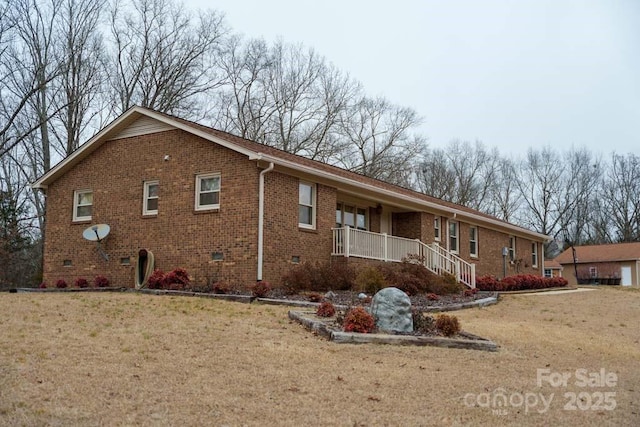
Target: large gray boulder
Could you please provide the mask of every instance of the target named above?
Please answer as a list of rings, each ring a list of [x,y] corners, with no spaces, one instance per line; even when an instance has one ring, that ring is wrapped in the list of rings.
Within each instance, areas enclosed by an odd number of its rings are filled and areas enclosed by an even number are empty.
[[[389,332],[400,332],[404,333],[413,331],[413,324],[410,299],[406,293],[395,287],[389,287],[381,290],[373,297],[371,305],[371,314],[375,319],[378,330]]]

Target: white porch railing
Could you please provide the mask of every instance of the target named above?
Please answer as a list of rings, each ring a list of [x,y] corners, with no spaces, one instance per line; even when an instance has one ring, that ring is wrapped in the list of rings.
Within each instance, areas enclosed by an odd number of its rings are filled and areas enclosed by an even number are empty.
[[[333,248],[332,255],[337,256],[366,258],[384,261],[400,262],[409,255],[418,255],[426,268],[436,274],[440,275],[445,273],[452,274],[459,282],[463,283],[471,288],[475,288],[475,264],[471,264],[436,244],[428,245],[417,239],[410,239],[365,231],[349,227],[332,229],[333,233]]]

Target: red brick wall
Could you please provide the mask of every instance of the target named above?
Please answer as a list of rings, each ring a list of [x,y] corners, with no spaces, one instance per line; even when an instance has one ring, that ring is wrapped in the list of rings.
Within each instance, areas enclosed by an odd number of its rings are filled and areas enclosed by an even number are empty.
[[[138,251],[143,247],[155,253],[157,267],[166,271],[179,267],[187,269],[197,286],[223,279],[236,286],[247,286],[256,280],[257,270],[258,187],[260,168],[245,156],[182,131],[176,130],[106,142],[87,158],[72,168],[47,189],[47,216],[44,253],[44,279],[51,285],[61,277],[71,283],[80,276],[91,280],[98,274],[106,275],[115,286],[134,286],[134,267]],[[281,275],[291,268],[293,256],[303,262],[329,260],[332,246],[331,228],[335,226],[336,188],[316,185],[316,226],[314,231],[298,228],[298,178],[274,171],[265,175],[265,219],[263,279],[277,284]],[[502,248],[510,243],[506,234],[479,227],[479,258],[469,258],[468,225],[460,222],[460,248],[462,258],[477,264],[477,275],[492,274],[502,277]],[[425,212],[393,213],[393,234],[409,238],[419,238],[428,244],[433,241],[433,215]],[[195,174],[221,173],[220,210],[195,213]],[[73,191],[92,188],[94,196],[92,222],[72,223]],[[102,246],[111,259],[104,261],[97,252],[94,244],[83,239],[82,232],[89,224],[108,223],[112,232]],[[157,216],[142,217],[143,185],[144,180],[159,180],[159,212]],[[517,257],[524,260],[518,267],[509,264],[507,274],[526,273],[541,274],[525,264],[531,264],[531,241],[518,238]],[[370,225],[373,231],[380,228],[380,218],[375,209],[370,209]],[[446,222],[441,222],[441,245],[446,246]],[[223,261],[212,261],[212,252],[222,252]],[[129,257],[132,265],[121,265],[121,258]],[[71,266],[63,266],[64,260],[71,260]]]
[[[220,279],[244,284],[256,279],[258,193],[258,175],[261,170],[244,156],[184,132],[176,130],[107,142],[47,188],[47,215],[44,256],[44,280],[51,283],[62,277],[70,283],[78,277],[92,278],[102,273],[116,286],[133,286],[135,258],[139,249],[145,248],[154,252],[157,267],[164,270],[185,267],[198,285]],[[219,171],[221,178],[220,209],[214,212],[195,213],[195,174]],[[73,191],[86,188],[94,191],[92,222],[72,223]],[[111,233],[103,246],[111,260],[104,261],[95,250],[95,244],[85,241],[80,234],[89,224],[106,223],[111,226]],[[145,180],[159,180],[159,214],[154,217],[142,217],[143,184]],[[212,261],[212,251],[224,253],[224,261]],[[119,264],[122,257],[131,257],[130,267]],[[70,260],[73,266],[63,267],[63,260]],[[170,160],[163,161],[164,154],[170,155]]]
[[[277,284],[281,275],[293,267],[292,258],[297,257],[302,262],[330,261],[332,249],[332,229],[335,225],[335,215],[337,199],[337,191],[333,188],[321,185],[316,185],[316,226],[314,230],[298,228],[298,191],[300,179],[274,171],[265,175],[265,222],[263,278]]]

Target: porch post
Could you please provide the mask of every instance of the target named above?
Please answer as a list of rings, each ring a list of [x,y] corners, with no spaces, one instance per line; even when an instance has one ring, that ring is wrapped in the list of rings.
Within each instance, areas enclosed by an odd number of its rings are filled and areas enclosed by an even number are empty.
[[[345,236],[344,237],[344,242],[345,246],[344,251],[344,256],[348,258],[349,257],[350,237],[350,228],[348,225],[344,227]]]
[[[383,233],[383,237],[384,253],[384,261],[387,262],[388,260],[388,244],[387,233]]]

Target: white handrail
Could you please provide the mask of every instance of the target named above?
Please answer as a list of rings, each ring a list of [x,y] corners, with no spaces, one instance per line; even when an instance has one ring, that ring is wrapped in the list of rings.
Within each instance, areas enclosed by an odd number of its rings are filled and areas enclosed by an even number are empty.
[[[333,235],[333,247],[332,256],[356,257],[386,261],[399,262],[411,255],[417,255],[426,268],[436,274],[441,275],[446,273],[455,276],[457,281],[463,283],[471,288],[475,288],[475,265],[466,261],[436,244],[428,245],[417,239],[410,239],[366,231],[348,227],[332,229]]]

